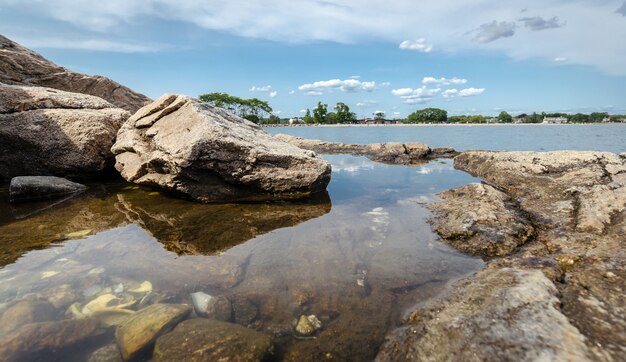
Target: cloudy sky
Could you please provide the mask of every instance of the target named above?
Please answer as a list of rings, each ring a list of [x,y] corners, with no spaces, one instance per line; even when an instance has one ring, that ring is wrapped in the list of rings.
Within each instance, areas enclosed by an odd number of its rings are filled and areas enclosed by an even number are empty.
[[[414,110],[430,106],[445,108],[452,114],[545,111],[626,113],[626,2],[622,0],[541,0],[514,1],[491,0],[244,0],[0,0],[0,33],[33,49],[59,64],[80,72],[105,75],[152,97],[168,92],[182,93],[196,96],[205,92],[223,91],[243,97],[267,99],[280,116],[295,116],[320,101],[332,105],[342,100],[363,118],[381,110],[389,116],[403,117]]]

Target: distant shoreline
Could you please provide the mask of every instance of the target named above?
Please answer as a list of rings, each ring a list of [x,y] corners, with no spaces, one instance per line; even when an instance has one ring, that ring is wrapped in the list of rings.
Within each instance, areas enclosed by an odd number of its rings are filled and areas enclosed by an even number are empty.
[[[489,124],[481,123],[451,123],[453,124],[435,123],[397,124],[374,124],[370,125],[358,124],[299,124],[295,125],[279,124],[268,124],[260,125],[261,127],[272,128],[278,128],[283,127],[287,128],[308,127],[312,128],[315,127],[437,127],[442,126],[446,127],[469,126],[485,127],[486,126],[563,126],[586,125],[626,125],[626,123],[613,122],[611,123],[577,123],[555,124],[533,123],[523,123],[519,124],[509,123],[493,123]]]

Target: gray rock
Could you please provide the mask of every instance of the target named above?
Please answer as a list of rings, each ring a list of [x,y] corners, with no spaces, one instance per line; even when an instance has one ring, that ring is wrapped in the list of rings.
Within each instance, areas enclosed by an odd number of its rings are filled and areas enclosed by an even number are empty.
[[[272,354],[273,347],[269,336],[235,324],[201,318],[186,320],[178,325],[173,331],[158,338],[153,355],[154,361],[263,361]]]
[[[306,139],[284,134],[279,134],[275,136],[283,141],[297,146],[300,148],[323,154],[341,154],[362,155],[367,157],[374,161],[391,164],[400,164],[413,165],[423,163],[429,160],[437,158],[452,158],[458,154],[453,148],[438,148],[432,149],[423,143],[415,142],[391,142],[362,145],[358,144],[349,144],[337,142],[330,142],[319,140]]]
[[[149,98],[115,82],[108,78],[100,76],[92,76],[73,72],[57,65],[44,58],[40,55],[0,35],[0,82],[5,84],[49,87],[70,92],[88,94],[102,98],[120,108],[133,112],[150,102]]]
[[[83,178],[97,175],[110,168],[114,160],[110,148],[114,142],[117,131],[129,115],[127,111],[116,107],[98,97],[39,87],[7,86],[0,83],[0,179],[9,179],[16,176],[37,175],[72,176]]]
[[[190,294],[194,310],[198,316],[224,321],[230,321],[232,314],[232,307],[230,302],[226,297],[220,296],[212,296],[202,292],[196,292]]]
[[[87,187],[81,184],[70,181],[66,179],[53,176],[19,176],[13,178],[10,183],[9,196],[11,201],[24,201],[33,200],[52,199],[78,193],[84,191]]]
[[[259,126],[220,109],[186,96],[164,95],[157,101],[141,109],[126,122],[119,131],[117,140],[112,150],[116,157],[116,167],[126,180],[139,184],[160,187],[203,202],[254,201],[273,199],[291,199],[305,197],[324,190],[330,179],[330,165],[310,151],[305,151],[286,143],[263,131]]]
[[[502,256],[513,252],[518,246],[522,245],[534,235],[534,229],[525,214],[518,209],[516,204],[505,194],[489,185],[474,183],[438,194],[445,200],[443,202],[427,204],[429,208],[434,211],[435,216],[430,219],[434,229],[447,243],[468,254],[488,257],[495,256]]]
[[[393,332],[387,339],[375,361],[451,361],[536,361],[541,360],[564,361],[589,361],[590,356],[584,337],[560,311],[557,288],[539,271],[529,271],[505,268],[496,270],[488,269],[455,288],[448,297],[414,313],[409,318],[409,324]]]
[[[191,312],[191,307],[185,305],[163,304],[154,304],[135,313],[122,322],[117,328],[115,334],[116,340],[124,360],[130,359],[137,353],[150,345],[160,336],[170,331]]]

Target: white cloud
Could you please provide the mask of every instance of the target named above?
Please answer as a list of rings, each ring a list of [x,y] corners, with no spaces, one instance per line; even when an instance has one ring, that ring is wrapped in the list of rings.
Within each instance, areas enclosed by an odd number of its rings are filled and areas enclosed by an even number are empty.
[[[424,103],[432,99],[435,95],[442,90],[439,88],[428,88],[425,86],[421,86],[423,87],[412,89],[414,88],[405,88],[395,89],[391,91],[392,94],[398,96],[402,99],[404,103],[411,104],[420,103]]]
[[[509,22],[503,21],[499,22],[494,20],[494,21],[480,25],[476,30],[475,40],[481,43],[487,43],[492,42],[498,39],[507,37],[511,37],[515,34],[516,24],[513,22]]]
[[[271,91],[269,94],[270,98],[273,98],[277,96],[278,94],[278,92],[276,91]]]
[[[252,86],[249,90],[249,91],[254,92],[271,92],[272,90],[272,86],[270,85],[266,85],[264,86]]]
[[[422,38],[418,38],[420,39],[412,40],[406,40],[400,43],[399,48],[405,50],[412,50],[427,53],[431,52],[433,50],[433,46],[432,45],[427,43],[426,39]]]
[[[467,97],[479,95],[485,92],[485,88],[467,88],[459,91],[458,94],[459,97]]]
[[[293,94],[295,93],[295,90],[289,90],[288,94],[292,95]]]
[[[622,16],[626,16],[626,1],[624,2],[623,2],[620,8],[618,8],[615,12],[622,15]]]
[[[563,63],[567,62],[568,59],[564,57],[557,57],[552,60],[556,63]]]
[[[533,31],[537,31],[556,28],[563,26],[564,24],[560,23],[558,17],[554,17],[547,19],[537,16],[533,17],[526,17],[519,20],[524,23],[527,28]]]
[[[375,105],[379,103],[379,101],[375,100],[362,100],[364,101],[357,102],[356,105],[358,107],[369,107]]]
[[[360,79],[360,76],[358,75],[353,75],[349,77],[352,79]]]
[[[456,85],[463,84],[467,83],[467,79],[462,79],[454,77],[455,78],[448,79],[443,77],[441,78],[428,77],[424,77],[422,81],[423,84],[430,84],[447,85],[454,84]]]
[[[24,38],[15,38],[14,40],[21,44],[26,44],[28,47],[35,48],[73,49],[122,53],[141,53],[158,52],[168,47],[155,44],[148,45],[114,41],[99,39],[87,39],[83,40],[75,39],[45,38],[34,39]]]
[[[302,109],[298,112],[302,113],[306,113],[307,110],[306,109]]]
[[[626,48],[619,42],[606,39],[626,39],[626,28],[623,15],[626,16],[626,3],[616,0],[588,1],[554,0],[526,0],[522,6],[517,2],[503,2],[499,0],[483,0],[476,2],[458,0],[436,1],[394,0],[392,7],[388,0],[364,0],[357,2],[337,0],[334,5],[326,1],[302,0],[249,0],[242,2],[223,0],[183,0],[175,2],[163,0],[130,1],[126,0],[49,0],[0,0],[3,14],[21,13],[37,15],[37,21],[33,21],[23,30],[16,26],[11,29],[16,39],[50,31],[50,24],[47,19],[69,23],[78,28],[75,33],[87,34],[90,30],[108,38],[109,45],[83,43],[76,45],[70,40],[53,44],[40,41],[41,46],[95,48],[129,52],[155,51],[142,45],[134,28],[138,23],[159,25],[158,21],[179,22],[242,37],[292,43],[305,43],[319,41],[354,43],[378,41],[394,44],[403,39],[414,39],[415,34],[428,34],[428,42],[435,44],[440,51],[455,54],[483,52],[500,53],[517,60],[539,57],[550,61],[556,56],[567,56],[569,64],[590,65],[610,74],[626,75]],[[520,16],[520,8],[526,8],[528,16],[558,16],[567,26],[539,32],[514,27]],[[593,19],[603,26],[590,26],[589,19]],[[110,46],[115,42],[126,44],[122,47]],[[25,46],[33,46],[34,42],[22,41]],[[112,39],[111,33],[118,37],[124,35],[124,39]],[[480,42],[472,42],[472,37]]]
[[[444,98],[451,98],[456,96],[459,92],[457,89],[448,89],[441,93]]]
[[[324,94],[323,92],[317,91],[309,91],[303,94],[306,96],[320,96]]]
[[[304,91],[315,91],[320,92],[326,91],[330,92],[334,91],[349,92],[354,92],[363,91],[370,92],[376,89],[389,86],[390,82],[383,82],[378,84],[374,81],[363,82],[357,79],[348,79],[344,80],[338,79],[330,79],[332,80],[321,81],[317,81],[313,83],[305,84],[298,87],[299,90]]]

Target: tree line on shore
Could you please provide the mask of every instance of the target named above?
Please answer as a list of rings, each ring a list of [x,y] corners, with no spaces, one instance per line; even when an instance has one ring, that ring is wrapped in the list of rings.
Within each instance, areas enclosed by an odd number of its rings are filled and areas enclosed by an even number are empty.
[[[542,123],[545,118],[560,118],[570,123],[626,122],[626,115],[611,115],[607,112],[593,112],[589,114],[549,113],[544,112],[528,114],[522,113],[514,116],[505,111],[500,112],[498,116],[494,117],[479,115],[463,115],[449,116],[446,110],[435,108],[424,108],[409,114],[406,119],[398,119],[397,121],[407,124],[428,123]],[[258,124],[274,124],[289,123],[289,119],[281,118],[274,114],[272,108],[269,103],[256,98],[246,99],[224,93],[216,92],[200,95],[199,99],[214,106],[223,108],[241,117]],[[312,124],[348,124],[357,122],[356,114],[351,111],[348,105],[338,101],[329,113],[328,105],[319,101],[313,110],[307,108],[303,117],[297,119],[299,123]],[[378,111],[370,118],[376,120],[385,120],[385,112]]]

